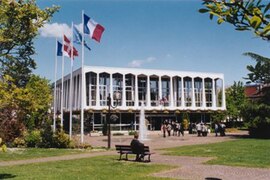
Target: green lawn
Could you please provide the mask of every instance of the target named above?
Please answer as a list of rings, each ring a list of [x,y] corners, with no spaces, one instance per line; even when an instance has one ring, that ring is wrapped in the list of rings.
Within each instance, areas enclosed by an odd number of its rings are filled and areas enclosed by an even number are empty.
[[[76,154],[81,153],[90,152],[90,150],[70,149],[51,149],[33,148],[21,148],[17,149],[10,149],[5,153],[4,154],[1,150],[0,153],[0,162],[3,161],[19,160],[24,159],[29,159],[41,157],[45,157],[58,156],[70,154]]]
[[[186,156],[211,157],[216,157],[216,158],[207,162],[207,164],[216,164],[223,165],[236,166],[257,167],[270,168],[270,140],[246,139],[240,139],[242,140],[237,140],[218,143],[198,145],[186,146],[175,148],[165,149],[169,151],[165,154],[171,155]]]
[[[106,180],[108,179],[112,180],[127,179],[167,179],[165,178],[159,178],[148,176],[152,173],[173,168],[172,166],[158,165],[150,163],[140,163],[134,162],[118,161],[118,156],[100,156],[96,157],[74,160],[62,161],[43,163],[30,164],[26,165],[4,167],[0,167],[0,179],[4,178],[25,179],[90,179],[102,179]]]

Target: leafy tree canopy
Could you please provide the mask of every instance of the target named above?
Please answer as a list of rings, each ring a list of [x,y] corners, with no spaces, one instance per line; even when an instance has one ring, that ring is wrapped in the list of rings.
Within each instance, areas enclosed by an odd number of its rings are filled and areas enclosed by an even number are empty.
[[[249,81],[248,83],[252,82],[257,83],[265,84],[270,83],[270,59],[254,53],[248,52],[243,54],[246,56],[248,56],[255,60],[257,62],[255,66],[249,65],[248,64],[247,68],[250,72],[248,75],[248,77],[244,79],[248,79]]]
[[[11,77],[6,75],[0,82],[0,136],[6,141],[11,141],[15,138],[21,135],[24,129],[26,128],[28,129],[39,128],[48,116],[46,116],[52,99],[51,91],[49,81],[36,75],[32,75],[29,80],[25,87],[18,87],[15,82]]]
[[[249,30],[254,32],[258,36],[265,40],[270,40],[270,10],[269,12],[270,6],[270,2],[259,0],[202,0],[204,1],[203,5],[206,7],[199,10],[200,13],[209,13],[211,21],[214,16],[217,17],[217,23],[220,24],[224,22],[228,22],[234,26],[236,30],[241,31]]]
[[[35,49],[33,45],[33,39],[37,36],[39,28],[49,21],[52,16],[59,8],[55,6],[50,8],[40,9],[36,4],[35,0],[1,0],[0,3],[0,66],[1,64],[0,73],[2,75],[8,75],[12,77],[15,81],[16,85],[20,86],[24,86],[29,79],[32,70],[36,68],[35,60],[31,57],[35,53]]]

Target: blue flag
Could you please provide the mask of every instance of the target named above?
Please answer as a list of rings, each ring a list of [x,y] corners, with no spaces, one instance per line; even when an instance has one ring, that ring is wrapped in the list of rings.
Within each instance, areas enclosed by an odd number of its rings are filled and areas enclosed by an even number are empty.
[[[82,36],[78,29],[74,26],[73,27],[73,34],[74,38],[73,39],[74,43],[81,44],[82,42]],[[86,43],[86,41],[84,41],[84,45],[88,50],[92,50],[91,49]]]
[[[62,49],[62,45],[58,40],[57,43],[57,56],[62,56],[63,54]]]

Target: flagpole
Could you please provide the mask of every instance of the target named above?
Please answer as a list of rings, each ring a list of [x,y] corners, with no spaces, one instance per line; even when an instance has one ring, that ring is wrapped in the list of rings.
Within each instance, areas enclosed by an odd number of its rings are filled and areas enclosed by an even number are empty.
[[[84,141],[84,85],[85,81],[84,72],[84,28],[83,26],[82,40],[81,47],[82,45],[82,50],[81,67],[81,76],[82,74],[81,81],[81,143],[85,142]],[[84,10],[82,10],[82,23],[84,27]]]
[[[57,37],[56,39],[56,44],[55,59],[55,65],[54,80],[54,107],[53,111],[54,109],[53,120],[53,132],[55,132],[56,126],[56,86],[57,70],[57,48],[58,46],[57,41]]]
[[[63,93],[64,87],[63,89],[64,85],[63,82],[64,84],[64,54],[62,57],[62,80],[61,84],[62,82],[61,91],[61,128],[63,128]],[[64,52],[64,41],[62,38],[62,44],[63,44],[62,48],[62,52]]]
[[[69,101],[70,117],[69,132],[69,136],[71,140],[72,134],[72,112],[73,108],[72,106],[73,100],[72,102],[73,94],[73,59],[74,61],[73,53],[74,55],[73,46],[73,21],[72,24],[72,28],[71,26],[72,30],[71,45],[71,66],[70,81],[70,88]]]

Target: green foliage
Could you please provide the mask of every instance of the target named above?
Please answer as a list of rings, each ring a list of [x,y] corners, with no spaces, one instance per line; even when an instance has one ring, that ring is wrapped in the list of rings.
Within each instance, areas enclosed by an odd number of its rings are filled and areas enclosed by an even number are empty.
[[[253,31],[256,35],[264,40],[270,40],[270,2],[258,0],[241,1],[237,0],[224,0],[220,1],[212,0],[204,0],[203,6],[205,7],[199,10],[200,13],[209,13],[211,20],[214,16],[217,17],[217,23],[220,24],[224,22],[228,22],[234,26],[236,30],[243,31],[248,30]],[[249,56],[257,61],[257,64],[254,66],[250,65],[246,67],[250,72],[247,78],[251,82],[259,83],[266,86],[259,94],[263,96],[258,101],[250,102],[246,102],[239,106],[241,103],[241,101],[235,100],[234,95],[230,96],[231,91],[227,96],[227,108],[229,113],[228,116],[234,119],[240,116],[239,110],[242,109],[243,116],[249,127],[249,131],[252,136],[259,137],[270,137],[269,132],[270,128],[268,108],[270,105],[270,88],[268,87],[270,82],[270,59],[257,54],[248,52],[243,55]],[[236,98],[242,99],[240,96]]]
[[[230,120],[235,121],[241,118],[241,112],[242,106],[246,104],[247,103],[247,99],[245,96],[243,83],[239,81],[238,82],[234,82],[234,84],[230,87],[226,89],[226,100],[227,116],[228,116]]]
[[[132,130],[128,132],[128,135],[133,135],[137,134],[137,132]]]
[[[0,8],[0,53],[1,75],[9,75],[14,79],[17,86],[24,87],[28,80],[29,80],[32,69],[35,69],[36,65],[34,60],[31,56],[35,54],[35,49],[33,43],[34,38],[38,35],[38,29],[48,22],[52,16],[60,7],[56,7],[46,8],[43,10],[39,8],[36,4],[35,0],[22,0],[18,1],[12,0],[2,0]]]
[[[71,144],[71,140],[70,140],[68,135],[66,134],[65,133],[62,129],[61,131],[57,131],[53,136],[53,147],[58,148],[69,148]]]
[[[269,12],[270,3],[265,1],[257,0],[242,1],[238,0],[225,0],[221,1],[211,0],[204,0],[203,5],[205,7],[199,10],[200,13],[208,13],[212,21],[214,15],[217,19],[217,23],[220,24],[224,22],[228,22],[234,26],[236,30],[240,31],[244,31],[249,30],[254,32],[258,36],[266,40],[270,40],[270,10]]]
[[[117,132],[118,133],[113,133],[113,136],[124,136],[124,134],[123,133]]]
[[[7,152],[7,147],[4,143],[1,148],[3,152]]]
[[[39,147],[39,146],[42,141],[41,134],[39,130],[34,130],[28,133],[27,134],[25,138],[25,141],[27,145],[27,147]]]
[[[251,72],[247,75],[249,76],[246,78],[244,78],[249,80],[248,84],[249,83],[253,82],[254,83],[258,83],[265,84],[270,83],[270,59],[254,53],[248,52],[243,54],[246,56],[248,56],[256,61],[256,65],[255,66],[249,65],[248,64],[247,69]]]
[[[21,148],[26,146],[26,143],[24,138],[22,137],[19,137],[15,138],[12,145],[13,147],[17,147]]]
[[[13,142],[15,138],[23,136],[22,134],[26,127],[31,130],[35,128],[39,128],[44,121],[45,121],[47,116],[47,112],[49,108],[52,97],[50,88],[49,81],[36,75],[32,75],[29,81],[26,85],[26,87],[17,87],[14,80],[9,76],[4,76],[0,84],[0,137],[2,137],[5,142],[9,143]]]
[[[5,144],[2,143],[2,138],[0,138],[0,151],[5,152],[7,152],[7,148]]]
[[[251,103],[246,104],[243,109],[242,111],[242,115],[244,119],[248,126],[250,135],[253,137],[262,138],[270,138],[270,106],[265,104],[253,102],[249,102]]]
[[[30,78],[29,82],[27,83],[25,88],[28,94],[29,94],[29,98],[32,103],[30,108],[28,112],[28,118],[26,118],[25,124],[28,129],[39,128],[40,128],[42,123],[46,121],[47,114],[49,107],[50,109],[50,104],[52,101],[52,95],[49,81],[46,79],[36,75],[32,75]]]
[[[186,130],[188,129],[188,125],[189,123],[188,119],[183,119],[182,124],[181,128],[182,127],[183,127],[185,131]]]

